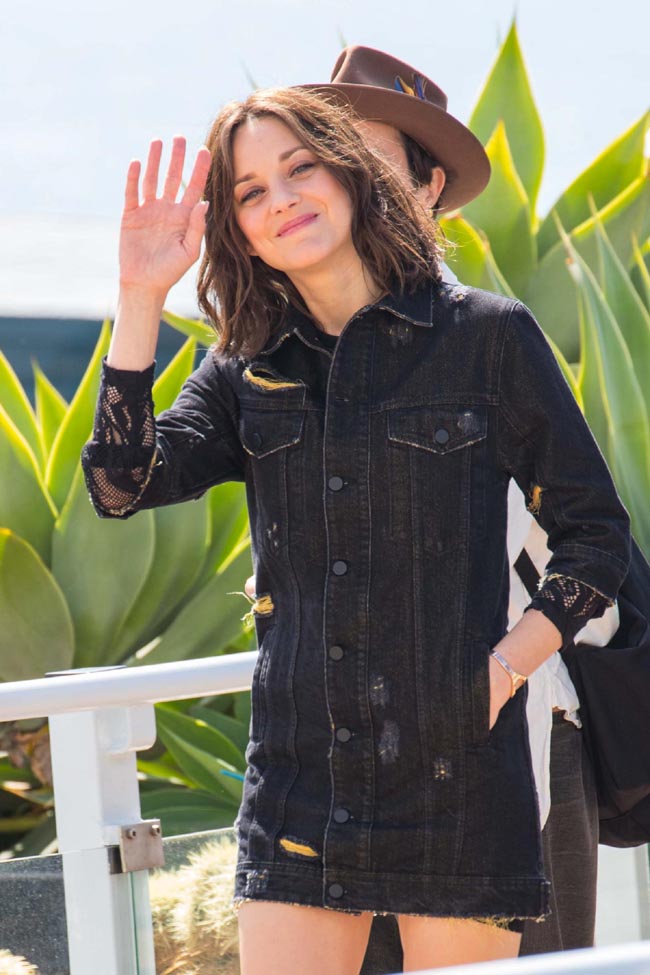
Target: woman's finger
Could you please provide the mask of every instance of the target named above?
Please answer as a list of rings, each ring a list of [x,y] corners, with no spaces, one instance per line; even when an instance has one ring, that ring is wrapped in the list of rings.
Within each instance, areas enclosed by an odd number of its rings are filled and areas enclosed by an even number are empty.
[[[164,184],[163,197],[168,202],[175,202],[178,191],[181,184],[185,157],[186,145],[186,141],[184,137],[180,136],[175,136],[173,140],[170,162],[168,168]]]
[[[201,199],[204,191],[210,167],[211,159],[210,151],[205,146],[198,150],[191,176],[182,199],[182,204],[189,207],[194,208]]]
[[[160,161],[162,153],[162,140],[153,140],[150,145],[146,167],[143,180],[143,200],[148,201],[156,200]]]
[[[127,173],[125,192],[125,211],[137,209],[139,202],[139,181],[141,165],[139,160],[132,160],[129,165]]]

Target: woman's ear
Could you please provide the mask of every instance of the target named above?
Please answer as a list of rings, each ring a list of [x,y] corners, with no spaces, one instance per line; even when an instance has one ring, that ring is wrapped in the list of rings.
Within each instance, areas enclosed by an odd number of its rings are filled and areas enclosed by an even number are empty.
[[[443,191],[446,181],[446,175],[444,169],[437,165],[433,170],[429,184],[421,188],[423,205],[427,208],[435,208]]]

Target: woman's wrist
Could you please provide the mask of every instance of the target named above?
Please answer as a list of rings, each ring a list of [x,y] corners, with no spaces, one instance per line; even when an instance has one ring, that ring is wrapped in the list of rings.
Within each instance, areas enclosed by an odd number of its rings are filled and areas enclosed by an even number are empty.
[[[106,361],[113,368],[128,370],[143,370],[150,366],[155,357],[161,316],[168,292],[136,285],[121,285],[111,343]]]

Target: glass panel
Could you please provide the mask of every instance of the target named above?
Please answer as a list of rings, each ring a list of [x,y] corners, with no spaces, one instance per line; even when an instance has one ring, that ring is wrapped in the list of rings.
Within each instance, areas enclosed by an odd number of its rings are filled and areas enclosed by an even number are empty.
[[[154,929],[154,938],[157,975],[169,972],[192,971],[193,975],[239,975],[238,939],[236,913],[232,905],[236,855],[236,843],[234,829],[222,829],[165,839],[165,868],[151,872],[149,889]]]
[[[0,972],[14,975],[69,975],[65,906],[61,856],[57,855],[0,861]]]

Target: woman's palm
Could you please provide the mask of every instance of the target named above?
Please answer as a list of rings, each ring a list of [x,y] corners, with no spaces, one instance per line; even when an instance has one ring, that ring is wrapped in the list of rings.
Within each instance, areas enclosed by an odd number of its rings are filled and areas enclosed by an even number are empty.
[[[203,147],[197,155],[191,177],[180,202],[175,201],[181,184],[186,141],[178,136],[173,143],[171,158],[164,184],[162,195],[158,198],[157,187],[162,143],[157,140],[151,143],[147,164],[142,183],[142,201],[140,201],[140,163],[134,160],[129,167],[120,237],[120,277],[123,286],[136,286],[166,293],[198,258],[205,224],[206,203],[200,203],[210,164],[210,152]]]

